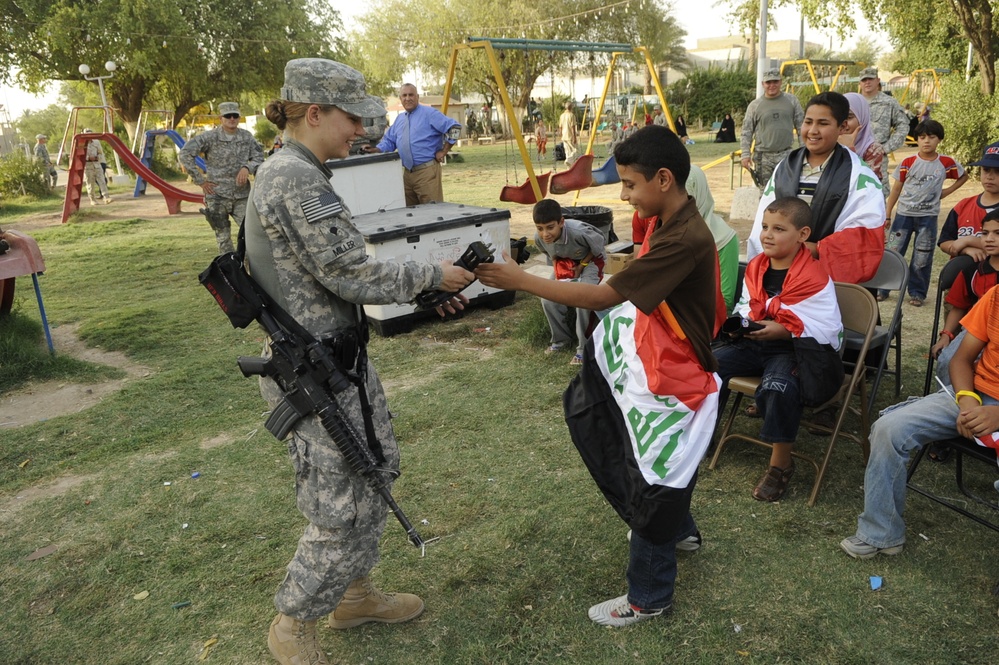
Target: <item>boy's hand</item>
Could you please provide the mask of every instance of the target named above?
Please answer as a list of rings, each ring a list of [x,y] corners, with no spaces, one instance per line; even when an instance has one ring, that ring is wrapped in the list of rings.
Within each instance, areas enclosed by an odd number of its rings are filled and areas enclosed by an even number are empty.
[[[573,266],[574,279],[578,279],[582,273],[585,267],[580,263],[578,263]]]
[[[475,271],[475,275],[481,282],[487,286],[504,290],[523,290],[521,286],[525,273],[511,258],[507,252],[503,251],[504,262],[482,263]]]
[[[969,409],[960,411],[957,421],[957,428],[960,434],[968,438],[973,438],[977,436],[985,436],[999,430],[999,406],[976,406]]]
[[[758,341],[773,341],[791,338],[791,334],[787,329],[777,322],[772,320],[765,320],[755,322],[765,327],[761,329],[745,333],[745,337]]]
[[[943,349],[947,347],[950,343],[950,338],[945,335],[941,335],[938,342],[937,342],[931,347],[929,352],[930,356],[934,358],[938,358]]]
[[[960,252],[972,258],[977,263],[984,261],[988,256],[983,249],[971,246],[968,246]]]

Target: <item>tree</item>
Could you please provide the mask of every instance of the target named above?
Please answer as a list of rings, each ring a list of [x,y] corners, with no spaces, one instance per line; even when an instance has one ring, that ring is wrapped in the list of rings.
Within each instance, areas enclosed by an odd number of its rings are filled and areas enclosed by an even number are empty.
[[[104,0],[95,3],[67,0],[0,0],[0,26],[7,45],[0,53],[0,78],[10,83],[12,68],[18,68],[17,82],[30,91],[38,88],[45,80],[81,80],[78,64],[90,64],[93,74],[104,74],[103,63],[111,59],[119,65],[114,77],[105,82],[110,106],[118,108],[131,136],[144,104],[169,105],[175,111],[175,124],[196,105],[211,100],[236,99],[251,91],[280,88],[285,61],[298,56],[335,57],[339,43],[333,39],[340,29],[338,13],[322,0],[290,0],[286,2],[249,2],[237,7],[221,0]]]
[[[733,117],[744,112],[747,106],[755,98],[755,76],[743,66],[727,69],[715,67],[694,70],[688,73],[687,77],[670,85],[669,96],[671,103],[682,109],[688,121],[698,119],[706,123],[722,119],[725,113],[731,113]]]
[[[464,42],[468,36],[481,36],[557,40],[620,41],[627,36],[629,43],[637,37],[635,22],[627,17],[640,6],[608,8],[589,0],[553,0],[543,3],[532,0],[441,0],[431,3],[408,0],[379,0],[359,22],[362,29],[350,46],[348,61],[362,70],[376,88],[393,89],[409,69],[418,71],[423,80],[418,82],[425,88],[441,87],[446,74],[452,45]],[[550,72],[574,71],[579,55],[562,51],[527,51],[500,48],[497,52],[500,69],[516,112],[522,116],[537,79]],[[499,93],[490,64],[480,51],[459,53],[454,92],[475,91],[489,100],[498,100]],[[605,66],[608,59],[604,54],[596,54],[591,62],[594,67]],[[672,62],[668,47],[653,57]],[[654,0],[644,0],[645,7],[662,9]],[[630,23],[634,29],[630,34],[625,27]]]
[[[654,66],[658,69],[672,68],[682,70],[686,69],[689,62],[682,42],[687,33],[680,25],[675,17],[670,14],[671,9],[657,0],[651,0],[630,7],[630,11],[621,13],[620,28],[609,33],[609,39],[647,48]],[[644,94],[653,94],[651,74],[643,61],[641,67],[644,71]]]

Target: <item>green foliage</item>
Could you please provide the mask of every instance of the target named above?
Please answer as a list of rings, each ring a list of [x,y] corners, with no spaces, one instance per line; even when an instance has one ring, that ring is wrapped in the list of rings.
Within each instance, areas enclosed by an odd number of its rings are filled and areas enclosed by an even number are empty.
[[[24,156],[22,152],[15,152],[0,159],[0,197],[6,198],[27,197],[45,197],[49,192],[46,169],[42,164]]]
[[[36,111],[27,110],[13,123],[18,132],[21,141],[29,145],[34,145],[36,134],[44,134],[49,137],[48,147],[54,161],[56,156],[52,151],[57,151],[69,118],[69,111],[61,104],[52,104],[43,109]]]
[[[263,116],[258,116],[256,125],[254,131],[254,136],[258,142],[265,147],[265,151],[269,149],[278,133],[277,127]]]
[[[729,69],[716,68],[698,69],[689,72],[686,78],[675,82],[668,87],[667,97],[676,109],[675,113],[683,113],[688,123],[699,120],[707,124],[721,120],[727,112],[734,116],[743,114],[750,101],[755,98],[755,74],[740,66],[735,66]]]
[[[283,80],[284,64],[293,57],[334,57],[341,51],[339,14],[330,3],[319,0],[290,0],[286,2],[251,2],[234,12],[232,4],[221,0],[185,0],[94,2],[0,0],[0,30],[5,36],[5,48],[0,51],[0,77],[9,82],[15,70],[20,84],[35,89],[48,79],[81,81],[78,65],[86,62],[91,68],[91,76],[106,75],[104,63],[110,59],[119,65],[113,77],[105,82],[109,104],[120,109],[125,123],[135,123],[143,106],[174,109],[177,123],[192,107],[209,100],[236,99],[245,91],[276,90]]]
[[[933,108],[933,118],[941,122],[945,128],[947,138],[941,149],[946,153],[964,164],[980,159],[985,146],[999,139],[999,110],[996,106],[994,98],[984,95],[981,91],[981,84],[976,76],[966,83],[963,76],[956,74],[944,77],[942,84],[941,102]]]

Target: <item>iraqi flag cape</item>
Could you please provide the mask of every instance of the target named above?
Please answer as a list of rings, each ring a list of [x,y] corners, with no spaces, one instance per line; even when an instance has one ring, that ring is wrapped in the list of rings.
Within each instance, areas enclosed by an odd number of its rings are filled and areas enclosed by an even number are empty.
[[[837,300],[834,283],[818,262],[812,258],[810,252],[802,245],[788,270],[784,283],[784,289],[779,296],[770,297],[764,289],[763,279],[770,265],[769,257],[759,255],[749,262],[745,274],[742,297],[735,310],[742,316],[757,321],[771,319],[781,324],[796,338],[813,338],[820,344],[826,344],[837,350],[841,346],[843,333],[842,319]]]
[[[884,249],[885,202],[879,177],[851,151],[839,146],[828,161],[810,204],[813,219],[811,240],[818,238],[819,261],[826,273],[835,281],[859,284],[874,277],[881,261]],[[759,239],[764,211],[773,201],[782,196],[794,196],[797,192],[806,153],[805,148],[798,148],[778,165],[762,194],[753,227],[747,240],[747,259],[751,260],[763,251]]]
[[[628,301],[609,310],[586,343],[582,369],[563,394],[565,417],[574,444],[604,496],[625,522],[644,538],[658,544],[673,539],[689,509],[690,493],[686,491],[710,442],[718,410],[720,381],[718,375],[703,369],[691,345],[666,304],[647,316]]]

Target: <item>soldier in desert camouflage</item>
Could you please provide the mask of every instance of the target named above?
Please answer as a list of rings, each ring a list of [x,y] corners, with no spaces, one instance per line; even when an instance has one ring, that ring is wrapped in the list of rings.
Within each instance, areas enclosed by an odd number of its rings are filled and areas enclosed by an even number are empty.
[[[195,183],[203,189],[205,196],[205,206],[204,213],[215,233],[220,254],[234,251],[231,235],[230,217],[239,225],[244,218],[250,187],[249,176],[255,174],[264,159],[263,150],[249,131],[238,127],[240,116],[239,105],[233,102],[224,102],[219,105],[221,126],[191,138],[182,148],[179,155],[180,162]],[[195,158],[200,155],[204,158],[207,168],[207,174],[203,174],[197,166]]]
[[[247,210],[245,225],[248,269],[264,289],[318,339],[357,339],[362,346],[367,332],[361,305],[409,302],[423,290],[459,291],[475,278],[471,273],[447,263],[439,265],[375,260],[366,253],[362,236],[352,223],[350,212],[332,188],[326,160],[346,158],[354,141],[364,135],[363,118],[377,118],[385,113],[380,101],[367,95],[362,74],[334,61],[308,58],[287,62],[281,98],[267,105],[267,118],[284,131],[285,145],[259,168]],[[414,594],[385,594],[372,585],[367,575],[379,559],[378,544],[388,514],[383,500],[346,462],[315,414],[300,420],[287,441],[296,476],[298,506],[309,522],[274,600],[278,613],[270,628],[268,646],[279,663],[328,663],[316,633],[316,621],[328,615],[331,628],[345,629],[370,621],[396,623],[410,620],[423,612],[424,602]],[[366,356],[353,351],[340,362],[361,375],[371,410],[372,448],[384,458],[384,467],[397,471],[400,457],[381,383]],[[336,395],[337,403],[358,432],[366,432],[362,408],[363,393],[353,386]],[[270,378],[261,378],[261,392],[273,408],[280,402],[282,392]],[[454,299],[447,308],[461,307]]]

